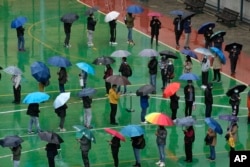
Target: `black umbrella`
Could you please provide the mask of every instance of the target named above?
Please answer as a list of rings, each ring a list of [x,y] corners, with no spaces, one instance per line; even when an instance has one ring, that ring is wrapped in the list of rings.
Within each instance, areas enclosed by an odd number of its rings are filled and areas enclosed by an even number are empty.
[[[77,14],[71,13],[67,13],[69,14],[66,14],[61,17],[61,21],[65,23],[72,23],[80,18],[79,17]]]
[[[167,50],[164,50],[158,53],[162,56],[166,56],[164,57],[169,58],[178,59],[178,58],[175,53],[172,52]]]
[[[43,132],[39,132],[38,135],[40,138],[40,139],[49,143],[59,144],[64,142],[62,138],[57,134],[53,132],[45,131]]]
[[[113,58],[109,57],[101,56],[103,57],[99,57],[95,59],[92,63],[92,64],[99,65],[106,65],[114,63],[115,61]]]
[[[151,93],[155,92],[155,88],[151,85],[145,85],[141,86],[136,92],[136,95],[139,96],[145,96]]]
[[[121,85],[131,85],[130,81],[125,77],[124,76],[116,75],[111,75],[113,76],[109,76],[106,80],[106,82],[108,82],[112,84]]]
[[[15,147],[19,145],[23,142],[23,139],[16,135],[17,136],[8,136],[3,139],[0,140],[0,145],[3,147]]]
[[[240,93],[244,91],[247,87],[248,86],[244,85],[240,84],[242,85],[237,85],[229,89],[226,93],[227,96],[230,96],[235,92],[233,91],[237,89],[238,91],[238,93]]]
[[[214,33],[213,33],[210,38],[212,41],[215,37],[222,36],[222,37],[227,34],[226,33],[225,31],[218,31]]]
[[[87,16],[94,13],[95,11],[96,13],[99,9],[99,7],[95,6],[91,8],[90,8],[85,11],[85,15]]]
[[[235,49],[241,51],[243,46],[243,45],[235,42],[233,43],[229,43],[231,44],[226,45],[224,50],[229,52],[233,49]]]

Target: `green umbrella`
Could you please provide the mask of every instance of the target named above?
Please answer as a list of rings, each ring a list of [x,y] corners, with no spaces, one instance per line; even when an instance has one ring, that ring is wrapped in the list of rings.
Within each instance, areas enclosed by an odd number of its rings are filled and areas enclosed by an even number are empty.
[[[77,130],[76,134],[76,138],[79,139],[83,137],[84,136],[93,142],[96,143],[96,140],[92,132],[92,131],[87,128],[83,127],[85,126],[76,125],[72,127],[75,128]]]

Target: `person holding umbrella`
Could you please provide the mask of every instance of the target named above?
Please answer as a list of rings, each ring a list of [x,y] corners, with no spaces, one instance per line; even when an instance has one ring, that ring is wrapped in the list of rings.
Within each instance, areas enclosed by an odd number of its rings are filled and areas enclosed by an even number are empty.
[[[25,51],[24,45],[25,43],[24,34],[25,28],[24,30],[23,26],[20,26],[16,28],[17,35],[18,41],[18,50],[21,51]]]
[[[190,40],[191,28],[192,26],[191,21],[191,17],[187,17],[189,18],[185,18],[183,25],[185,36],[184,49],[190,49],[189,44]]]
[[[37,103],[30,103],[28,106],[27,112],[26,114],[30,116],[30,119],[28,129],[28,134],[32,134],[35,132],[33,131],[32,130],[32,125],[35,124],[37,131],[40,132],[41,130],[39,120],[39,115],[40,111],[39,108],[39,104]]]
[[[170,97],[170,106],[172,113],[171,119],[174,121],[176,120],[177,111],[179,107],[179,103],[178,102],[180,97],[175,93],[171,96]]]
[[[166,56],[163,55],[161,58],[160,63],[159,61],[160,72],[161,70],[162,85],[162,89],[161,87],[162,91],[164,89],[166,85],[165,72],[167,70],[168,62],[168,58],[167,60]]]
[[[192,70],[192,60],[190,56],[188,55],[187,54],[186,59],[184,63],[184,73],[190,73]]]
[[[145,117],[147,110],[147,109],[149,105],[149,101],[148,103],[149,96],[147,95],[144,95],[140,96],[140,105],[142,110],[141,111],[141,123],[146,124],[147,124],[147,121],[145,121]]]
[[[161,27],[161,23],[157,16],[153,16],[151,22],[150,20],[151,34],[151,48],[153,44],[154,35],[156,39],[156,46],[158,46],[158,41],[159,31]]]
[[[172,78],[173,80],[174,76],[174,66],[171,59],[170,61],[169,59],[166,71],[166,76],[165,80],[166,78],[166,82],[168,85],[171,81]]]
[[[137,136],[131,137],[132,145],[133,149],[136,162],[134,166],[133,164],[133,167],[141,167],[140,160],[140,149],[143,149],[145,146],[145,140],[143,135],[139,135],[141,136]]]
[[[117,45],[118,43],[116,41],[116,26],[117,22],[116,24],[116,19],[112,19],[114,20],[109,21],[110,33],[110,40],[109,44],[112,45]]]
[[[17,75],[12,75],[11,81],[12,79],[13,87],[14,99],[12,103],[19,104],[20,104],[21,96],[21,75],[19,74],[15,74]]]
[[[230,98],[229,103],[231,105],[232,109],[232,115],[237,116],[239,111],[239,106],[241,98],[240,97],[239,91],[238,89],[234,89],[234,91]]]
[[[132,75],[132,71],[130,66],[127,62],[127,58],[126,57],[122,57],[122,63],[120,64],[119,71],[121,74],[123,76],[127,78],[131,76]],[[127,88],[125,84],[124,87],[124,92],[122,93],[126,94],[127,90]],[[120,90],[121,86],[119,84],[118,88],[118,92],[120,92]]]
[[[67,75],[66,68],[64,67],[60,67],[60,69],[58,73],[57,72],[58,76],[59,86],[60,93],[65,92],[64,84],[67,82]]]
[[[112,155],[114,162],[114,167],[118,167],[119,163],[118,152],[119,154],[119,149],[121,145],[120,144],[120,138],[119,138],[115,136],[113,136],[111,141],[108,141],[108,142],[111,147]]]
[[[213,64],[213,70],[214,76],[212,81],[216,81],[216,79],[218,83],[221,82],[221,77],[220,70],[222,66],[222,64],[218,55],[215,53]]]
[[[224,41],[224,39],[223,35],[221,35],[220,33],[214,37],[211,36],[213,41],[213,46],[221,50],[222,50],[222,45]]]
[[[211,83],[209,83],[206,88],[204,92],[205,102],[205,107],[206,105],[205,112],[205,117],[208,118],[206,117],[211,117],[212,109],[213,99],[212,90],[213,84]]]
[[[106,69],[105,69],[103,78],[105,81],[106,95],[110,94],[109,93],[109,91],[111,87],[111,83],[106,81],[107,78],[113,75],[113,70],[111,66],[109,65],[111,64],[107,64],[106,67]]]
[[[80,85],[82,89],[85,88],[86,88],[87,83],[88,73],[83,70],[82,69],[80,74],[79,72],[79,79]]]
[[[68,107],[66,104],[66,102],[64,105],[60,106],[60,107],[55,109],[55,113],[57,114],[60,119],[59,128],[61,132],[65,132],[67,130],[64,128],[64,124],[66,115],[66,110]]]
[[[90,140],[85,136],[83,135],[80,140],[79,138],[78,141],[80,143],[80,147],[82,155],[82,159],[84,164],[84,167],[90,167],[89,159],[88,157],[88,153],[91,148],[91,140]]]
[[[227,134],[225,135],[226,141],[227,139],[228,144],[230,147],[230,152],[228,153],[235,151],[235,143],[237,142],[238,130],[238,125],[236,121],[232,121],[231,124],[227,129]]]
[[[134,25],[135,16],[131,15],[133,14],[128,12],[125,17],[125,23],[127,27],[128,31],[128,39],[127,43],[131,45],[135,45],[134,40],[133,42],[132,32]]]
[[[87,43],[89,47],[94,46],[93,41],[93,36],[95,29],[95,28],[97,21],[94,17],[94,14],[92,13],[90,14],[89,15],[87,19],[87,33],[88,43]]]
[[[65,34],[64,47],[69,48],[72,46],[69,44],[70,39],[71,29],[72,23],[70,23],[64,22],[64,30]]]
[[[205,42],[205,48],[209,49],[207,48],[212,47],[212,41],[210,37],[211,37],[211,36],[214,32],[213,33],[213,28],[214,27],[210,26],[205,30],[204,34]]]
[[[157,162],[155,163],[161,167],[165,167],[165,156],[166,158],[165,152],[165,148],[167,135],[167,131],[164,126],[161,126],[159,125],[155,134],[156,136],[156,141],[158,148],[160,156],[160,160]]]
[[[115,119],[115,118],[117,111],[117,104],[120,97],[120,93],[119,93],[116,91],[117,87],[117,85],[113,84],[110,90],[109,91],[109,100],[111,109],[110,116],[110,124],[114,125],[118,125],[118,124]]]
[[[92,99],[88,96],[84,96],[82,97],[83,107],[85,111],[84,114],[84,125],[85,127],[90,129],[94,127],[91,126],[92,114],[91,107]]]
[[[210,154],[208,158],[207,159],[211,161],[214,161],[216,157],[215,148],[217,141],[217,134],[213,129],[209,127],[207,131],[207,136],[210,136],[208,137],[213,139],[211,139],[211,143],[207,143],[209,144],[210,151]]]
[[[176,43],[176,47],[178,48],[180,47],[179,42],[181,36],[184,28],[183,24],[182,15],[178,15],[174,20],[173,22],[174,26],[175,35]]]
[[[235,44],[232,48],[232,49],[229,50],[230,67],[231,71],[231,75],[234,75],[235,73],[236,66],[237,64],[238,58],[241,52],[240,51]]]
[[[186,159],[184,161],[188,162],[186,163],[191,163],[192,161],[192,155],[193,157],[192,150],[192,145],[194,141],[195,137],[195,133],[193,127],[194,126],[191,126],[187,127],[184,131],[183,129],[184,137],[185,151]]]
[[[152,56],[150,61],[148,62],[148,66],[150,77],[150,83],[153,87],[154,85],[155,91],[156,89],[156,84],[157,70],[158,72],[157,68],[158,62],[156,58],[156,56]],[[156,92],[157,91],[152,92],[155,94]]]
[[[56,150],[60,149],[60,144],[51,143],[47,143],[49,144],[46,144],[46,148],[45,149],[47,153],[47,156],[49,167],[55,167],[55,156],[58,155],[58,151]]]
[[[207,86],[208,82],[208,78],[210,66],[210,61],[207,57],[205,54],[201,62],[202,79],[202,84],[201,88],[204,88],[204,90]]]
[[[193,85],[192,84],[192,80],[188,80],[188,84],[184,87],[185,105],[185,117],[190,116],[192,116],[192,109],[195,99],[195,90]]]
[[[10,147],[11,151],[12,151],[12,155],[13,165],[15,167],[19,167],[20,163],[21,153],[22,147],[20,143],[19,145],[18,145],[14,147]]]

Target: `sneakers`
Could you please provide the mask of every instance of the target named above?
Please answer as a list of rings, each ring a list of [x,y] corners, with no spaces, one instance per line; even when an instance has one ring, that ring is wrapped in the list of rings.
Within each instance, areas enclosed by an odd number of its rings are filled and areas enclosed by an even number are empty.
[[[143,121],[145,122],[141,122],[141,124],[147,124],[147,121]]]
[[[64,128],[60,129],[60,132],[65,132],[66,130],[67,129]]]
[[[202,85],[201,87],[202,89],[206,89],[206,85]]]
[[[28,133],[29,135],[34,134],[34,131],[28,131]]]
[[[112,42],[112,45],[117,45],[119,43],[116,42]]]
[[[162,162],[158,165],[161,167],[165,167],[165,163],[163,162]]]
[[[95,45],[92,43],[88,43],[88,47],[93,47]]]
[[[154,164],[159,165],[161,164],[161,163],[160,159],[159,161]]]

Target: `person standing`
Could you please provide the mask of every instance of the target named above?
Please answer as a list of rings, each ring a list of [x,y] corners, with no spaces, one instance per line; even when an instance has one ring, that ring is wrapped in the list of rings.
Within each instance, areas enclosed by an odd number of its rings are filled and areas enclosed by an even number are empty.
[[[208,128],[207,133],[207,134],[211,139],[212,137],[212,141],[209,145],[210,151],[210,155],[207,159],[211,161],[214,161],[216,158],[215,148],[217,141],[217,135],[215,131],[210,128]]]
[[[93,41],[93,36],[95,29],[95,28],[97,21],[94,17],[94,14],[92,13],[88,16],[87,21],[87,35],[88,41],[87,43],[89,47],[90,47],[94,46]]]
[[[50,143],[49,142],[46,146],[45,150],[47,151],[47,155],[49,166],[50,167],[55,167],[55,157],[58,153],[57,149],[60,149],[60,145],[58,144]]]
[[[191,22],[191,18],[189,18],[191,17],[187,18],[184,20],[184,24],[183,24],[185,36],[184,49],[190,49],[189,45],[190,41],[191,29],[192,25]]]
[[[132,33],[134,25],[135,16],[132,15],[132,13],[127,13],[125,17],[125,21],[128,31],[128,39],[127,43],[131,45],[135,45],[134,41],[133,40]]]
[[[119,93],[116,91],[117,87],[118,86],[114,84],[109,91],[109,100],[111,109],[110,116],[110,124],[114,125],[118,125],[118,124],[115,119],[115,118],[117,111],[117,104],[120,97],[120,93]]]
[[[231,75],[234,75],[235,73],[235,71],[239,55],[240,55],[240,50],[236,48],[238,47],[236,45],[234,46],[233,47],[229,52],[230,66],[231,71]]]
[[[153,44],[153,40],[155,36],[156,39],[156,46],[158,46],[158,41],[159,31],[161,27],[161,23],[157,16],[153,16],[151,22],[150,20],[151,34],[151,47]]]
[[[165,87],[166,85],[166,80],[165,75],[166,77],[165,73],[167,70],[168,62],[168,58],[167,60],[166,56],[162,56],[160,61],[159,64],[160,69],[161,73],[162,83],[162,89],[161,87],[162,91]]]
[[[158,62],[155,56],[152,56],[150,62],[149,60],[148,66],[150,78],[150,83],[155,89],[156,91],[156,82],[157,72],[157,68]],[[155,92],[157,91],[153,92],[153,94],[157,93]]]
[[[175,18],[173,22],[174,26],[175,36],[176,43],[176,47],[179,48],[180,46],[179,41],[182,34],[184,28],[183,25],[182,15],[177,15],[179,16]]]
[[[146,124],[147,124],[147,121],[145,119],[146,114],[148,106],[149,106],[149,101],[148,103],[149,96],[147,95],[143,95],[145,96],[140,96],[140,105],[142,110],[141,111],[141,123]]]
[[[60,119],[59,128],[60,132],[65,132],[66,130],[64,127],[65,120],[66,114],[66,110],[68,107],[66,104],[66,102],[64,105],[60,106],[60,107],[55,109],[55,113],[57,114]]]
[[[194,87],[192,83],[192,80],[188,80],[188,84],[184,87],[185,105],[185,117],[190,116],[192,116],[192,109],[195,99],[195,91]]]
[[[87,83],[88,73],[83,70],[82,70],[80,74],[79,75],[79,79],[80,85],[82,89],[86,88]]]
[[[19,26],[21,27],[17,27],[16,29],[18,41],[18,50],[21,51],[25,51],[24,45],[25,43],[24,34],[25,28],[24,30],[23,26]]]
[[[235,143],[237,142],[238,130],[238,126],[237,122],[233,121],[232,123],[231,121],[231,124],[228,128],[226,136],[228,136],[228,138],[226,138],[229,146],[230,146],[230,152],[236,151],[235,150],[235,145],[236,145]]]
[[[165,148],[167,135],[167,131],[164,126],[160,126],[159,124],[156,134],[155,132],[156,138],[156,142],[157,144],[160,157],[159,161],[155,163],[161,167],[165,167],[165,161],[166,157],[165,152]]]
[[[118,43],[116,41],[116,26],[117,22],[116,24],[116,19],[113,20],[109,22],[110,32],[110,40],[109,44],[112,45],[117,45]]]
[[[20,104],[21,96],[21,75],[17,74],[19,75],[12,75],[11,81],[12,79],[13,86],[14,100],[13,99],[12,103],[19,104]]]
[[[67,81],[67,75],[66,68],[64,67],[60,67],[60,69],[58,73],[57,72],[58,76],[59,86],[60,93],[66,92],[65,91],[64,85]]]
[[[14,147],[10,147],[10,148],[12,152],[13,167],[19,167],[20,164],[21,152],[22,147],[20,143],[19,145]]]
[[[80,140],[79,138],[78,141],[80,143],[80,147],[82,156],[83,164],[84,162],[84,167],[90,167],[90,165],[88,155],[89,151],[91,148],[91,140],[90,140],[86,137],[83,135]]]
[[[207,87],[208,81],[208,77],[210,65],[210,60],[206,57],[208,56],[204,56],[202,61],[201,64],[202,78],[202,84],[201,88],[205,89]]]
[[[192,145],[194,141],[195,137],[195,133],[193,127],[194,126],[191,126],[187,127],[184,131],[183,129],[184,135],[185,151],[186,159],[184,161],[188,162],[186,163],[191,163],[192,161],[193,154],[192,153]]]
[[[171,96],[170,97],[170,106],[172,113],[171,119],[174,121],[176,120],[177,111],[179,107],[179,103],[178,102],[180,97],[175,93]]]
[[[91,107],[92,99],[88,96],[84,96],[82,97],[83,107],[85,111],[84,114],[84,125],[85,127],[90,129],[94,127],[91,126],[92,114]]]
[[[218,48],[218,49],[222,50],[222,45],[224,41],[224,37],[220,34],[219,34],[215,37],[214,37],[212,41],[213,41],[214,47]]]
[[[128,59],[126,57],[122,57],[122,62],[119,68],[119,72],[120,72],[122,76],[127,78],[131,76],[132,75],[132,71],[130,66],[129,65],[126,60]],[[124,87],[124,92],[122,93],[126,94],[127,90],[127,88],[125,84]],[[118,92],[120,92],[120,90],[121,86],[119,84],[118,88]]]
[[[111,83],[106,81],[107,78],[113,75],[113,70],[111,66],[109,65],[111,64],[107,64],[106,67],[106,69],[105,69],[103,78],[105,81],[106,95],[110,94],[109,93],[109,91],[111,87]]]
[[[212,90],[213,84],[211,83],[209,83],[206,88],[204,92],[205,102],[205,108],[206,106],[205,111],[205,117],[208,118],[206,117],[211,117],[212,109],[213,99]]]
[[[27,113],[26,114],[30,116],[30,119],[28,129],[28,134],[32,134],[35,132],[33,131],[32,130],[32,125],[35,124],[37,131],[38,132],[42,131],[41,130],[39,120],[39,115],[40,111],[39,108],[39,104],[37,103],[32,103],[30,104],[29,105],[27,111]]]
[[[207,49],[211,47],[212,47],[212,40],[210,38],[213,33],[213,28],[212,27],[208,27],[205,31],[204,33],[205,43],[205,48],[207,48]]]
[[[171,81],[172,78],[173,80],[174,76],[174,66],[171,59],[170,61],[169,59],[167,68],[166,73],[166,84],[169,84]]]
[[[239,107],[240,101],[241,100],[240,95],[238,89],[234,89],[234,91],[230,98],[229,103],[231,105],[232,109],[232,114],[233,116],[237,116],[239,111]]]
[[[184,73],[190,73],[192,70],[192,60],[190,56],[188,55],[187,54],[186,59],[184,63]]]
[[[114,162],[114,167],[118,167],[119,163],[118,152],[119,154],[119,149],[121,145],[120,144],[120,139],[118,137],[114,136],[111,141],[108,141],[111,147],[112,155]]]
[[[131,137],[132,144],[134,155],[136,161],[135,165],[132,166],[134,167],[141,167],[140,160],[140,149],[143,149],[145,146],[145,140],[143,135],[139,136],[137,136]]]
[[[72,46],[69,44],[70,39],[71,29],[72,23],[64,23],[64,30],[65,34],[64,47],[68,48]]]
[[[213,72],[214,74],[213,81],[216,81],[217,79],[217,82],[221,82],[221,77],[220,70],[222,66],[222,64],[217,54],[216,53],[214,58],[213,65]]]

